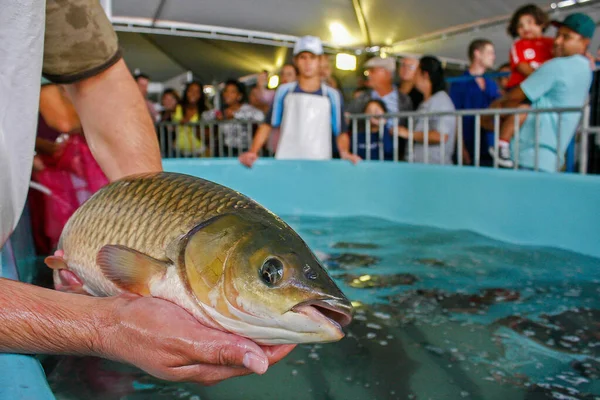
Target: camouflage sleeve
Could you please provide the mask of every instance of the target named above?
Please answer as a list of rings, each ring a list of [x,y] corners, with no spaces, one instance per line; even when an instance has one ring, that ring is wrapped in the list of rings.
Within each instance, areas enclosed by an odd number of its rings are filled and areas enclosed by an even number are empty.
[[[44,60],[42,72],[45,77],[56,83],[73,83],[100,73],[117,62],[121,57],[117,36],[112,26],[98,0],[46,0],[46,20],[44,54]]]

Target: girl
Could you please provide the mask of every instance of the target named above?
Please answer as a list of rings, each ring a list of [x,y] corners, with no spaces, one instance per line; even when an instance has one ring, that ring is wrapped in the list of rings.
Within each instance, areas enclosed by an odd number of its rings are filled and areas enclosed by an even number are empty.
[[[387,109],[383,101],[374,99],[368,102],[364,108],[363,113],[373,115],[367,122],[370,126],[370,160],[380,160],[380,152],[383,148],[383,160],[393,160],[393,140],[390,132],[385,120],[378,116],[386,113]],[[366,128],[357,134],[357,155],[365,160],[367,152]],[[380,134],[380,121],[383,121],[383,132]]]
[[[196,81],[190,83],[186,86],[181,104],[176,107],[174,114],[171,121],[183,124],[192,123],[198,123],[201,115],[207,108],[202,84]],[[193,126],[183,126],[177,128],[176,146],[176,150],[186,156],[197,156],[204,153],[204,145],[200,137],[200,132],[199,127]]]

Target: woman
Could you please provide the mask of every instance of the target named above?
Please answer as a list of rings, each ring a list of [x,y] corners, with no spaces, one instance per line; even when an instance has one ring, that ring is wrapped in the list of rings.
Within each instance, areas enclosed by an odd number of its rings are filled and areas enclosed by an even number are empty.
[[[186,86],[181,104],[177,106],[173,115],[172,121],[182,124],[193,124],[198,123],[203,112],[207,110],[206,102],[202,83],[195,81],[190,83]],[[204,153],[204,144],[200,137],[200,130],[198,126],[182,126],[177,129],[176,145],[176,150],[186,156],[198,156]]]
[[[417,118],[413,133],[414,145],[414,162],[425,162],[425,127],[428,131],[428,151],[427,164],[451,164],[456,140],[456,117],[451,115]],[[427,113],[455,111],[454,104],[445,90],[445,82],[443,69],[441,63],[437,58],[430,56],[424,56],[420,61],[415,77],[415,86],[423,95],[423,101],[417,111]],[[399,127],[399,136],[408,139],[409,133],[405,127]],[[442,153],[442,142],[444,147]]]
[[[223,109],[206,111],[202,115],[202,119],[206,121],[216,121],[239,120],[257,123],[264,121],[264,116],[263,112],[248,104],[246,98],[244,85],[240,82],[236,80],[228,80],[225,85],[221,95],[223,102]],[[251,143],[252,125],[242,122],[234,123],[222,124],[220,130],[223,136],[219,135],[219,140],[223,141],[224,152],[220,156],[238,156],[249,148]]]

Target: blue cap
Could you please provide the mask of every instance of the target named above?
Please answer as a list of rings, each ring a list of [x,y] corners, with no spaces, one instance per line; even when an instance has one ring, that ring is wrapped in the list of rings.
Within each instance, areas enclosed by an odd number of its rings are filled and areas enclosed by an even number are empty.
[[[567,16],[562,22],[558,21],[552,21],[552,25],[558,27],[564,26],[583,36],[583,37],[591,39],[593,37],[595,29],[595,24],[593,20],[587,15],[582,13],[575,13]]]

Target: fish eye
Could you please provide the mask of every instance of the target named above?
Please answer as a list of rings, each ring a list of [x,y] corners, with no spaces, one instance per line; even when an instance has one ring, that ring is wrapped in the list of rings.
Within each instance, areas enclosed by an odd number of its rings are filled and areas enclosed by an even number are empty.
[[[260,275],[263,282],[269,286],[273,286],[279,282],[283,276],[283,263],[279,259],[275,258],[270,258],[265,261],[260,270]]]

